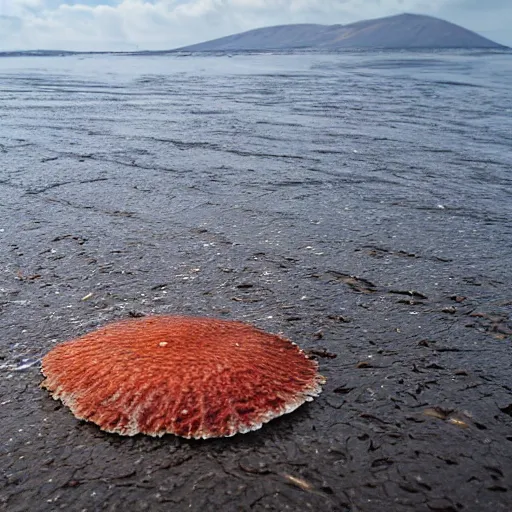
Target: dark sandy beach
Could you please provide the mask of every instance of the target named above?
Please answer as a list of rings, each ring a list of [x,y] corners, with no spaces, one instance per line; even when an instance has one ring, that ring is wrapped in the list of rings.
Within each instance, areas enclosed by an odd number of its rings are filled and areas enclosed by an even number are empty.
[[[276,55],[134,58],[127,57],[2,59],[0,65],[0,511],[67,511],[378,511],[495,512],[512,510],[512,103],[510,54],[465,53],[425,54]],[[245,321],[293,340],[318,360],[327,382],[319,398],[247,435],[199,442],[171,436],[122,438],[77,420],[41,388],[40,359],[53,346],[113,320],[151,313],[201,315]]]

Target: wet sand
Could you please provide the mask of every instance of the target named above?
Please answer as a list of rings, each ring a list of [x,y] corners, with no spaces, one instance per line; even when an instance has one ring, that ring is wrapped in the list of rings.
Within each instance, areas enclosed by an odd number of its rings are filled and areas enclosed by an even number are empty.
[[[0,139],[0,432],[0,509],[8,511],[98,510],[264,510],[497,512],[512,508],[512,297],[510,291],[512,261],[511,122],[505,112],[512,107],[508,85],[511,71],[496,58],[472,55],[386,56],[263,56],[199,59],[18,59],[1,62]],[[255,432],[222,440],[188,441],[174,436],[121,438],[76,419],[40,388],[39,358],[54,345],[118,318],[153,313],[202,315],[241,320],[292,339],[317,358],[327,381],[321,397]]]

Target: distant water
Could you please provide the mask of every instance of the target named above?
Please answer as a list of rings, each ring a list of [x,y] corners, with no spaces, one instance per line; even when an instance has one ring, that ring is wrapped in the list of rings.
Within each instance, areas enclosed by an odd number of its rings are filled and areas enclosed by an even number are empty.
[[[41,153],[41,163],[67,154],[91,159],[89,168],[102,173],[101,158],[120,168],[134,166],[149,177],[151,170],[169,170],[210,184],[207,192],[224,194],[223,201],[236,201],[229,194],[250,192],[254,207],[292,211],[306,224],[314,211],[316,217],[330,219],[337,205],[366,212],[356,218],[340,217],[339,222],[360,222],[410,247],[410,229],[419,229],[415,244],[465,244],[461,224],[479,222],[478,239],[472,240],[472,250],[496,259],[495,271],[505,261],[511,263],[512,167],[512,54],[505,52],[373,52],[193,55],[185,56],[85,56],[0,59],[0,136],[1,180],[16,183],[32,192],[51,185],[57,165],[36,168],[23,157]],[[443,243],[434,233],[440,223],[459,218],[461,223]],[[450,211],[450,220],[427,218],[420,212]],[[277,190],[274,200],[256,199]],[[13,147],[30,145],[14,157]]]

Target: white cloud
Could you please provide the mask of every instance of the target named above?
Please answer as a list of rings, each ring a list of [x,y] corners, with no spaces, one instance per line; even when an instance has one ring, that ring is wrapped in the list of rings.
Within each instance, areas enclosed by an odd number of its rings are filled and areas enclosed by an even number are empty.
[[[112,50],[157,49],[172,48],[263,26],[290,23],[343,23],[404,12],[415,12],[440,16],[447,15],[450,20],[477,31],[479,20],[486,19],[484,29],[488,37],[492,37],[492,32],[502,33],[512,25],[512,8],[506,6],[505,0],[494,0],[498,15],[493,18],[492,4],[490,0],[485,4],[490,6],[483,17],[481,3],[470,0],[109,0],[102,1],[86,0],[0,0],[0,49],[36,49]]]

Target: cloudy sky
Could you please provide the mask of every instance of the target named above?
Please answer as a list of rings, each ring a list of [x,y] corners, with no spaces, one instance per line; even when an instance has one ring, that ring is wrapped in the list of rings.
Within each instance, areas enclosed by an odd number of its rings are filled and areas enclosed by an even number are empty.
[[[464,26],[500,43],[512,46],[512,0],[66,0],[0,0],[0,50],[31,49],[108,50],[169,49],[263,26],[291,23],[344,23],[406,12],[434,15]]]

